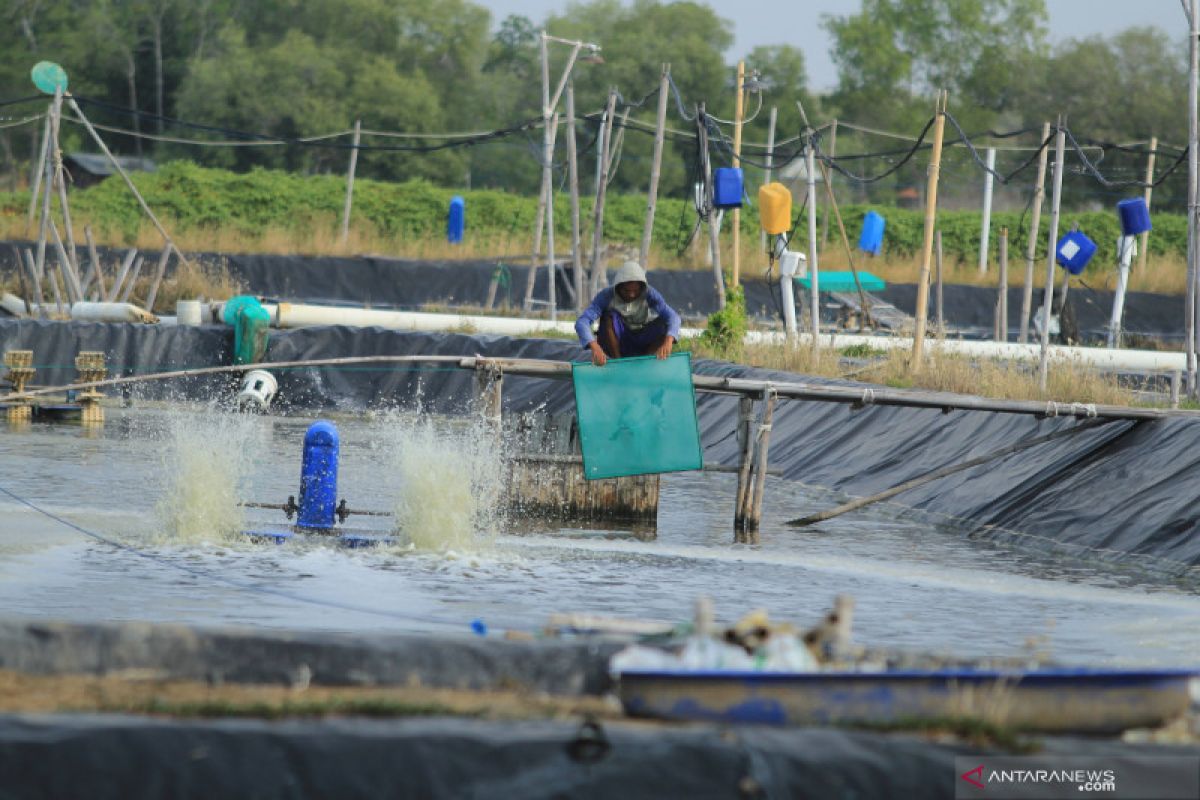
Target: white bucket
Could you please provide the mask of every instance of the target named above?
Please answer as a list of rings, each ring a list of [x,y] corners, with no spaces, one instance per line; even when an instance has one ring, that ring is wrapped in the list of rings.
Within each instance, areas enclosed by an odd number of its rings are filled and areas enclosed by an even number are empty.
[[[198,326],[202,324],[202,305],[200,301],[196,300],[179,300],[176,304],[176,312],[177,324],[181,326]]]
[[[783,277],[806,277],[808,273],[806,259],[805,255],[799,252],[785,251],[780,255],[780,272]]]

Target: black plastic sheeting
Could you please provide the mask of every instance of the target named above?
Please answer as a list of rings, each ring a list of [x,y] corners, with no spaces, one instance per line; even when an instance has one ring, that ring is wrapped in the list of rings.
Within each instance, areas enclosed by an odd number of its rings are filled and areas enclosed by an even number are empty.
[[[406,260],[367,256],[345,257],[206,253],[191,256],[203,264],[225,266],[250,294],[288,301],[411,309],[432,306],[484,306],[492,277],[501,277],[496,296],[497,305],[521,308],[529,267],[494,258],[450,261]],[[1131,291],[1126,298],[1124,329],[1128,334],[1166,342],[1183,339],[1184,297]],[[717,310],[712,270],[649,270],[648,279],[681,314],[695,320]],[[991,338],[997,290],[974,286],[948,285],[943,290],[946,323],[970,337]],[[1113,292],[1076,287],[1067,296],[1084,341],[1103,341],[1111,314]],[[748,274],[743,277],[747,310],[756,317],[782,319],[778,281]],[[875,294],[910,315],[916,312],[916,285],[896,283]],[[1011,288],[1008,297],[1010,339],[1017,339],[1023,289]],[[573,305],[567,287],[569,270],[558,275],[556,301],[564,317],[571,317]],[[0,273],[12,272],[16,258],[9,243],[0,243]],[[535,299],[548,298],[546,271],[541,269],[535,281]],[[824,322],[833,322],[837,313],[827,302],[821,311]],[[101,248],[101,260],[110,264],[120,253]],[[797,308],[807,307],[802,289],[797,289]],[[1033,294],[1034,310],[1043,302],[1040,287]],[[152,264],[157,258],[157,252],[144,253]],[[928,312],[934,316],[932,296]]]
[[[928,484],[901,495],[898,501],[972,536],[1008,541],[1025,548],[1114,561],[1192,581],[1200,575],[1200,509],[1195,502],[1200,484],[1200,418],[1174,417],[1156,422],[1114,422]],[[775,414],[770,461],[786,478],[853,495],[869,495],[940,467],[961,462],[1050,431],[1080,424],[1072,419],[958,410],[949,412],[868,405],[860,410],[836,403],[782,401]],[[68,383],[78,349],[103,350],[121,371],[141,373],[227,363],[233,333],[227,328],[170,328],[124,324],[87,324],[0,320],[0,348],[33,348],[35,365],[61,365],[38,371],[38,384]],[[301,369],[280,371],[279,401],[300,408],[353,410],[382,405],[425,408],[441,413],[464,413],[472,395],[472,377],[466,370],[382,366],[350,369]],[[277,361],[372,355],[474,355],[569,360],[584,357],[579,346],[565,341],[327,327],[272,332],[267,358]],[[697,404],[707,461],[736,464],[737,399],[701,392]],[[554,414],[574,410],[569,382],[509,376],[504,385],[504,408],[510,412],[541,408]],[[870,386],[702,360],[694,365],[698,373],[768,380]],[[139,392],[148,397],[210,397],[225,384],[209,379],[192,383],[141,384]],[[817,510],[797,507],[796,517]]]
[[[440,718],[388,720],[344,719],[266,722],[258,720],[178,721],[121,716],[11,716],[0,716],[0,798],[148,798],[278,797],[367,798],[561,798],[592,797],[657,800],[672,797],[715,798],[797,798],[954,797],[954,757],[980,751],[962,746],[932,743],[915,737],[831,730],[651,726],[609,722],[584,732],[578,722],[502,722]],[[1112,744],[1090,743],[1087,750],[1117,752]]]

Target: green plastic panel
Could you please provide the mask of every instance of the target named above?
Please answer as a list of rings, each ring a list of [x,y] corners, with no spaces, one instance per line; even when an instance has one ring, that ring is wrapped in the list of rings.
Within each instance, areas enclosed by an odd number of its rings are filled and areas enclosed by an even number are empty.
[[[820,271],[818,278],[819,291],[826,292],[849,292],[858,291],[852,273],[848,271]],[[886,284],[884,280],[866,271],[858,271],[863,290],[869,292],[880,291],[886,288]],[[799,277],[794,280],[806,289],[811,289],[811,277]]]
[[[663,360],[650,356],[610,360],[603,368],[581,362],[573,365],[573,378],[585,478],[594,479],[701,469],[703,463],[689,353],[677,353]]]

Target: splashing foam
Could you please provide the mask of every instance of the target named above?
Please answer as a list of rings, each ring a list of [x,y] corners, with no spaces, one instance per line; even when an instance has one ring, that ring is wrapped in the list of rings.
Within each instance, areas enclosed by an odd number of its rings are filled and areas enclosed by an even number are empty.
[[[164,494],[156,508],[163,540],[176,542],[240,541],[244,522],[244,510],[239,504],[241,483],[249,471],[259,432],[253,417],[208,410],[200,413],[175,412],[170,416],[164,453]]]
[[[500,448],[482,424],[454,425],[448,422],[436,423],[426,416],[396,415],[387,427],[394,456],[394,467],[400,482],[394,509],[397,533],[416,549],[430,551],[475,551],[487,549],[492,542],[500,519],[500,490],[503,472]]]

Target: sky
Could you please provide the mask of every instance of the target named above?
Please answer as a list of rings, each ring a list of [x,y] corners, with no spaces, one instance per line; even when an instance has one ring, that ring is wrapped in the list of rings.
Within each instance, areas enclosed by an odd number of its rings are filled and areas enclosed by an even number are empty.
[[[861,7],[859,0],[706,0],[719,16],[734,22],[735,44],[729,54],[731,62],[757,45],[792,44],[804,52],[808,69],[810,88],[818,92],[830,89],[836,84],[836,69],[829,54],[830,39],[820,24],[821,15],[843,15],[853,13]],[[1187,25],[1179,0],[1142,0],[1139,4],[1128,0],[1046,0],[1049,16],[1048,32],[1051,43],[1097,34],[1108,35],[1133,26],[1151,25],[1186,36]],[[567,0],[476,0],[491,9],[495,23],[509,14],[524,15],[539,23],[551,14],[566,9]]]

